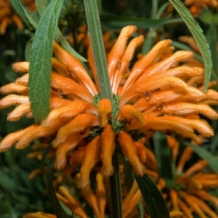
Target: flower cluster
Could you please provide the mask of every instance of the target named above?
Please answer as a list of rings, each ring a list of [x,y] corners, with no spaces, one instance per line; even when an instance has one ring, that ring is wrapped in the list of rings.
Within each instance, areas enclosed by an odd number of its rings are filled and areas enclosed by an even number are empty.
[[[90,187],[90,173],[95,168],[101,172],[95,181],[102,176],[107,178],[113,174],[112,156],[116,150],[128,159],[136,175],[141,176],[148,172],[145,166],[149,157],[155,159],[143,143],[151,137],[156,130],[168,133],[173,132],[196,143],[200,143],[203,137],[210,137],[214,134],[211,127],[203,117],[211,119],[218,119],[218,114],[209,105],[218,102],[218,93],[210,88],[205,94],[202,85],[204,69],[193,61],[193,53],[189,51],[174,51],[169,39],[158,42],[147,54],[139,58],[133,66],[130,64],[134,57],[136,49],[141,46],[144,41],[143,35],[131,38],[136,31],[136,26],[128,26],[123,28],[116,42],[107,57],[109,75],[111,88],[113,95],[113,102],[107,98],[102,99],[96,73],[91,46],[89,45],[88,54],[89,74],[82,63],[54,42],[54,56],[52,60],[53,69],[51,73],[51,85],[50,112],[45,120],[40,124],[33,124],[26,128],[8,135],[0,142],[0,152],[5,151],[14,145],[19,149],[23,149],[36,139],[46,139],[51,142],[53,149],[50,154],[56,156],[55,163],[56,169],[63,169],[70,166],[71,172],[78,172],[77,183],[89,203],[98,217],[103,217],[104,206],[99,206],[98,197],[94,200],[93,196],[98,196],[97,191],[95,195]],[[22,116],[32,117],[31,105],[28,94],[29,62],[20,62],[13,64],[14,71],[24,74],[14,82],[1,87],[0,92],[8,95],[0,100],[0,108],[5,108],[16,105],[14,110],[6,117],[10,121],[18,121]],[[66,190],[62,189],[58,192],[59,199],[75,213],[76,209],[71,204],[74,200],[66,194]],[[140,200],[141,195],[134,185],[132,193]],[[128,198],[128,204],[123,203],[125,208],[133,198]],[[39,214],[43,217],[54,217],[49,215]],[[134,200],[133,205],[138,202]],[[81,214],[84,210],[80,208]],[[157,165],[153,164],[153,168]]]
[[[206,217],[217,218],[217,215],[208,205],[209,202],[213,208],[218,208],[218,198],[209,192],[218,187],[218,174],[212,171],[205,170],[208,165],[207,161],[203,160],[199,160],[191,166],[187,167],[186,166],[191,158],[193,153],[192,147],[186,147],[180,157],[179,154],[180,154],[179,150],[181,146],[179,142],[172,136],[168,136],[168,145],[172,152],[172,158],[173,166],[175,166],[174,177],[175,181],[172,187],[168,187],[166,183],[163,178],[161,178],[158,172],[157,161],[154,154],[150,150],[146,153],[148,153],[148,160],[146,163],[147,169],[147,173],[155,180],[159,187],[162,193],[166,200],[168,206],[170,210],[175,211],[182,211],[186,217],[193,218],[196,214],[200,217]]]
[[[23,23],[22,21],[13,8],[11,4],[10,0],[1,0],[0,5],[0,34],[5,34],[6,30],[6,29],[11,22],[15,23],[18,29],[23,29]],[[35,9],[35,1],[33,0],[24,0],[25,7],[26,6],[27,6],[29,10],[34,11]]]
[[[190,12],[194,15],[192,16],[197,16],[205,7],[209,7],[217,10],[218,8],[218,1],[216,0],[185,0],[184,3],[187,7],[188,5]]]
[[[171,40],[164,40],[157,43],[149,53],[137,61],[133,67],[129,69],[130,62],[134,55],[136,48],[142,44],[144,40],[142,36],[135,37],[127,44],[128,40],[136,30],[136,26],[127,26],[122,31],[117,41],[108,56],[108,68],[111,86],[114,96],[113,109],[110,99],[100,99],[97,78],[91,48],[89,48],[88,58],[93,80],[80,62],[62,48],[55,42],[54,47],[55,58],[52,59],[54,71],[51,72],[51,87],[50,112],[47,118],[39,125],[35,124],[5,137],[0,144],[0,150],[5,151],[16,143],[16,148],[21,149],[29,145],[34,139],[53,136],[52,146],[56,149],[56,161],[55,165],[57,169],[64,168],[67,162],[71,165],[72,157],[81,157],[76,164],[81,165],[80,173],[81,177],[81,187],[85,187],[89,182],[89,173],[97,163],[102,162],[102,175],[109,176],[114,172],[111,160],[114,150],[119,148],[115,146],[117,140],[124,155],[129,159],[134,171],[138,175],[144,175],[146,155],[145,148],[139,139],[148,137],[155,131],[172,131],[197,141],[198,134],[207,137],[213,136],[213,131],[207,122],[203,119],[195,119],[194,114],[201,114],[211,119],[217,119],[218,114],[203,101],[209,100],[217,101],[217,93],[209,89],[206,94],[185,82],[192,78],[203,78],[203,68],[186,66],[185,62],[194,56],[190,51],[178,51],[173,54],[173,47],[170,46]],[[19,105],[8,115],[8,121],[15,121],[26,115],[31,117],[31,106],[28,95],[28,77],[29,63],[23,62],[12,65],[14,70],[25,74],[12,83],[1,87],[1,93],[8,95],[0,101],[0,107],[5,108],[17,104]]]

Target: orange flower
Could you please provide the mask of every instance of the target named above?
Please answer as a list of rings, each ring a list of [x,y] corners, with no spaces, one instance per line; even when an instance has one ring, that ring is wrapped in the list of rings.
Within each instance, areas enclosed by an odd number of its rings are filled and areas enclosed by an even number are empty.
[[[10,0],[1,0],[0,5],[0,34],[5,34],[6,30],[6,29],[11,22],[15,23],[18,29],[23,29],[23,23],[19,16],[17,15],[10,2]],[[30,9],[28,10],[34,11],[35,9],[35,4],[34,0],[24,0],[24,4]]]
[[[217,214],[208,205],[209,201],[213,208],[218,208],[218,198],[209,193],[208,191],[218,187],[218,174],[214,172],[209,172],[204,171],[208,165],[207,161],[203,160],[199,160],[187,169],[185,167],[186,163],[192,158],[193,150],[189,147],[185,148],[178,160],[178,150],[180,145],[172,136],[168,136],[168,146],[172,149],[173,157],[172,161],[176,168],[174,175],[175,183],[173,187],[168,187],[163,179],[157,179],[158,177],[154,174],[159,172],[155,171],[147,171],[148,174],[157,182],[160,189],[165,197],[168,206],[171,211],[182,211],[186,217],[193,218],[196,213],[200,217],[208,217],[217,218]],[[150,164],[148,166],[147,161],[145,164],[148,169],[151,169]]]
[[[185,0],[184,3],[187,7],[188,5],[190,12],[194,15],[192,16],[197,16],[206,6],[207,8],[207,6],[217,10],[218,8],[218,1],[216,0]]]
[[[50,112],[47,118],[39,125],[34,124],[25,129],[8,135],[0,142],[0,151],[5,151],[15,144],[18,149],[26,148],[35,138],[42,138],[52,139],[51,143],[56,153],[55,168],[62,169],[69,164],[75,170],[80,164],[80,187],[84,188],[90,183],[89,178],[90,171],[99,163],[104,176],[110,176],[113,172],[111,161],[112,156],[115,150],[121,148],[123,155],[127,157],[133,167],[133,171],[138,175],[143,175],[146,171],[144,165],[145,160],[150,158],[141,142],[149,138],[154,131],[174,131],[184,137],[194,140],[200,136],[209,137],[213,135],[213,130],[205,120],[193,115],[200,114],[211,119],[218,119],[218,114],[202,101],[210,100],[217,101],[217,92],[209,90],[206,94],[188,84],[190,78],[203,78],[203,68],[199,67],[186,65],[187,60],[194,55],[188,51],[178,51],[174,53],[169,39],[158,42],[151,51],[140,59],[130,69],[130,64],[136,49],[143,43],[143,37],[139,36],[129,41],[136,30],[136,26],[128,26],[123,28],[114,46],[108,56],[108,67],[111,87],[114,97],[113,105],[108,99],[100,99],[99,87],[96,78],[96,72],[91,71],[93,78],[89,75],[80,61],[64,50],[56,43],[54,43],[54,53],[56,58],[52,59],[54,69],[51,73],[51,85]],[[28,77],[29,63],[23,62],[13,64],[13,69],[18,72],[26,73],[11,84],[3,86],[0,91],[9,95],[0,100],[0,107],[4,108],[19,104],[8,116],[9,121],[15,121],[24,116],[32,117],[28,93]],[[94,60],[90,50],[88,61]],[[71,157],[78,156],[74,161]],[[93,62],[88,64],[93,67]],[[120,146],[115,146],[118,141]]]

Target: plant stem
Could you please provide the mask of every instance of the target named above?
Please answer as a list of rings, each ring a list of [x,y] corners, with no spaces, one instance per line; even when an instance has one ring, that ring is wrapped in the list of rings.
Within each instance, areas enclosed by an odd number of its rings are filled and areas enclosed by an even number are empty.
[[[111,217],[114,218],[122,218],[122,203],[121,188],[120,177],[119,168],[118,155],[116,152],[113,156],[112,163],[114,167],[114,172],[112,176],[110,178],[110,194],[111,212]]]
[[[84,0],[85,11],[86,13],[86,18],[88,26],[88,31],[89,29],[91,43],[94,57],[94,60],[97,72],[97,76],[99,84],[100,90],[101,98],[107,98],[111,100],[111,102],[113,102],[113,98],[111,90],[109,76],[107,66],[105,51],[102,37],[102,33],[101,28],[96,0]]]
[[[98,9],[96,0],[84,0],[85,11],[86,13],[86,18],[90,35],[90,37],[94,58],[97,74],[98,83],[99,85],[101,98],[108,98],[112,102],[113,108],[113,115],[115,110],[115,104],[112,93],[111,89],[109,76],[107,66],[105,51],[103,41]],[[113,157],[114,174],[109,178],[110,184],[111,209],[111,218],[122,218],[122,206],[121,187],[119,170],[119,166],[118,159],[116,151]]]

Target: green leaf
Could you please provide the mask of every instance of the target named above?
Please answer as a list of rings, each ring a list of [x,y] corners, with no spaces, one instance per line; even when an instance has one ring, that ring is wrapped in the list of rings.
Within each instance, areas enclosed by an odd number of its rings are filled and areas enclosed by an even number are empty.
[[[208,41],[211,52],[212,62],[213,66],[213,70],[216,74],[217,70],[217,45],[216,47],[217,39],[217,33],[216,26],[213,24],[211,24],[209,29],[208,30],[206,34],[206,37]]]
[[[141,177],[135,175],[135,178],[138,184],[138,186],[141,191],[143,198],[146,203],[147,208],[151,218],[170,218],[170,215],[165,201],[162,195],[154,181],[147,175],[146,174]]]
[[[90,39],[92,47],[95,65],[96,67],[98,82],[100,89],[101,98],[107,98],[111,100],[111,102],[113,102],[113,98],[111,90],[110,82],[107,65],[106,56],[103,41],[101,27],[99,18],[99,14],[96,0],[92,1],[88,0],[84,0],[85,11],[86,13],[87,23],[90,35]]]
[[[168,7],[169,3],[167,2],[163,4],[159,9],[155,16],[155,18],[159,19],[166,8]]]
[[[63,3],[63,0],[52,0],[49,4],[43,13],[41,17],[33,40],[30,58],[30,68],[29,75],[30,73],[29,84],[29,95],[31,103],[32,110],[36,123],[39,123],[46,118],[49,112],[50,92],[50,72],[52,67],[51,60],[53,48],[53,43],[59,15],[61,10],[61,7]]]
[[[26,61],[30,61],[30,57],[32,44],[32,39],[31,39],[26,43],[25,50],[25,59]]]
[[[55,40],[60,43],[61,46],[67,51],[74,56],[74,57],[83,62],[86,62],[87,60],[75,51],[64,37],[58,28],[55,34]]]
[[[163,178],[167,185],[167,187],[173,187],[174,183],[173,176],[172,164],[171,159],[172,161],[171,152],[171,151],[168,145],[167,138],[164,134],[160,132],[156,132],[154,135],[153,139],[154,145],[155,155],[156,155],[159,171],[159,172],[162,178]]]
[[[143,203],[142,199],[140,199],[137,205],[137,206],[139,213],[139,218],[144,218],[144,210]]]
[[[6,190],[10,192],[12,192],[16,190],[17,188],[16,182],[10,177],[9,176],[8,174],[3,172],[4,171],[0,171],[0,189]]]
[[[217,173],[218,173],[218,158],[213,156],[212,154],[203,148],[199,146],[188,143],[185,143],[186,146],[190,146],[198,156],[207,161],[210,167]]]
[[[76,52],[70,45],[66,39],[64,37],[58,27],[55,33],[55,39],[62,47],[76,58],[81,61],[84,62],[88,61],[87,60]],[[37,9],[38,9],[40,15],[42,15],[42,14],[45,9],[47,5],[47,0],[36,0]]]
[[[15,9],[24,22],[29,26],[33,26],[31,27],[35,28],[37,27],[37,23],[35,22],[27,10],[23,5],[21,2],[22,1],[12,0],[11,1],[12,6],[15,8]]]
[[[114,28],[118,28],[120,29],[128,25],[135,25],[140,28],[153,28],[158,27],[162,25],[169,24],[169,23],[182,22],[182,19],[178,18],[174,19],[162,18],[164,19],[153,19],[143,18],[124,16],[120,16],[108,14],[101,14],[100,16],[102,24],[107,27]]]
[[[199,61],[202,63],[203,63],[203,60],[201,56],[194,51],[187,45],[180,42],[174,41],[172,41],[172,46],[173,46],[179,49],[185,50],[189,50],[193,52],[194,53],[194,57]]]
[[[204,86],[204,92],[206,91],[209,83],[212,71],[212,67],[211,54],[209,47],[209,46],[205,37],[202,30],[189,11],[180,0],[169,0],[174,7],[182,18],[186,24],[193,36],[201,52],[204,62],[205,67]]]
[[[57,218],[69,218],[69,217],[65,212],[61,206],[57,198],[53,185],[53,174],[54,168],[53,170],[54,161],[54,157],[53,159],[49,165],[47,177],[47,185],[49,197],[50,201],[52,205],[52,207]]]
[[[142,51],[143,55],[147,54],[153,46],[155,37],[156,37],[156,33],[154,29],[152,28],[150,28],[149,32],[145,40],[144,41],[142,48]]]

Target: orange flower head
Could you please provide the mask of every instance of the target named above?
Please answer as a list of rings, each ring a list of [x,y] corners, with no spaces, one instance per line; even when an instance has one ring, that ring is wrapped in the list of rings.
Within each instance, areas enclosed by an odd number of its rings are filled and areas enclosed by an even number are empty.
[[[136,26],[128,26],[123,28],[115,44],[108,55],[108,68],[110,81],[114,102],[107,99],[101,99],[96,75],[95,67],[90,67],[91,77],[81,62],[54,42],[54,52],[55,56],[52,60],[54,70],[51,73],[51,85],[50,112],[45,120],[39,125],[35,124],[24,129],[10,134],[3,139],[0,144],[0,151],[5,151],[15,144],[16,148],[21,149],[26,147],[35,139],[46,138],[50,140],[56,155],[55,167],[60,170],[69,165],[74,170],[80,170],[79,186],[83,189],[90,184],[89,175],[92,170],[100,168],[102,175],[109,176],[113,174],[112,156],[116,150],[121,151],[131,164],[136,175],[142,176],[146,170],[144,164],[150,156],[142,142],[152,136],[152,132],[159,131],[168,132],[172,131],[184,137],[194,140],[200,137],[209,137],[213,136],[213,131],[207,121],[197,115],[199,114],[210,119],[218,119],[218,114],[208,106],[207,101],[217,102],[217,92],[210,90],[204,95],[201,88],[189,85],[191,79],[200,77],[202,82],[204,69],[197,66],[190,66],[185,63],[194,55],[189,51],[178,51],[174,53],[169,39],[158,42],[147,54],[141,57],[131,68],[130,64],[137,48],[142,45],[144,38],[140,36],[130,39],[136,30]],[[15,121],[24,116],[32,117],[31,104],[28,95],[28,76],[29,65],[26,61],[12,65],[15,71],[23,73],[15,82],[1,87],[0,92],[8,95],[0,100],[0,108],[6,108],[17,104],[15,108],[8,116],[8,120]],[[89,48],[88,56],[89,66],[93,66],[93,54]]]
[[[176,169],[173,176],[174,178],[174,184],[172,187],[168,187],[163,178],[159,178],[157,170],[152,170],[151,166],[157,163],[155,159],[145,163],[146,167],[147,167],[146,171],[157,183],[162,192],[162,193],[166,200],[168,207],[171,211],[181,211],[187,217],[194,217],[196,214],[200,217],[211,217],[216,218],[217,214],[208,205],[209,202],[213,208],[218,208],[218,198],[212,194],[208,191],[218,187],[218,174],[214,172],[207,172],[206,167],[207,169],[208,164],[206,160],[199,160],[191,166],[187,167],[188,163],[192,156],[193,152],[192,147],[186,147],[179,158],[178,153],[180,146],[178,141],[172,136],[168,136],[168,144],[171,149],[172,153],[172,163]],[[202,139],[199,139],[199,142],[202,143]]]

